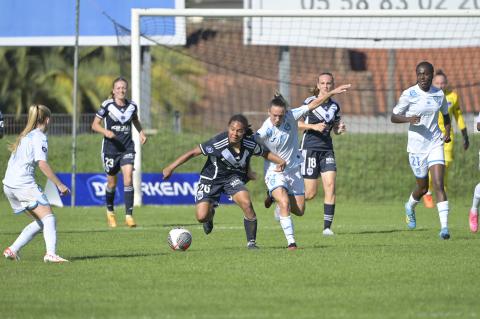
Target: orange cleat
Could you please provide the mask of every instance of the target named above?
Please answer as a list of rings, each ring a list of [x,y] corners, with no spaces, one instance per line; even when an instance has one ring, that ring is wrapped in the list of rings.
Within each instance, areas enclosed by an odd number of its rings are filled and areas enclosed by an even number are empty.
[[[424,206],[427,208],[434,208],[435,206],[435,204],[432,195],[427,193],[423,197]]]
[[[132,215],[126,215],[125,223],[128,227],[133,228],[137,226],[135,222],[135,220],[134,220]]]
[[[113,212],[107,211],[107,222],[109,227],[113,228],[117,227],[117,225],[115,217],[115,213]]]

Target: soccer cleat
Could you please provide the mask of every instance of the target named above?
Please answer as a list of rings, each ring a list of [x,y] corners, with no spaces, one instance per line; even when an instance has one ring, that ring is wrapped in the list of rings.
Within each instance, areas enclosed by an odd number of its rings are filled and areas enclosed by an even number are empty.
[[[325,228],[323,231],[323,235],[326,236],[333,236],[334,234],[334,232],[329,228]]]
[[[19,261],[20,259],[19,255],[11,250],[10,247],[8,247],[4,250],[3,254],[6,259],[15,261]]]
[[[405,206],[406,218],[406,222],[409,229],[415,229],[416,227],[416,221],[415,212],[406,202]]]
[[[255,240],[250,240],[247,244],[247,249],[251,250],[255,250],[260,248],[256,245],[256,244]]]
[[[203,226],[204,232],[206,235],[210,234],[213,230],[214,227],[213,220],[215,213],[215,209],[213,208],[210,210],[212,211],[211,216],[209,221],[203,223]]]
[[[435,204],[432,195],[427,193],[423,197],[424,206],[427,208],[434,208],[435,206]]]
[[[126,215],[125,223],[128,227],[133,228],[137,226],[137,224],[136,224],[134,219],[132,215]]]
[[[443,227],[445,228],[442,228],[439,234],[440,238],[445,239],[443,240],[448,240],[450,237],[450,235],[447,227]]]
[[[63,258],[57,255],[47,254],[44,257],[44,262],[47,263],[60,263],[69,262],[68,260]]]
[[[107,222],[109,227],[113,228],[117,227],[117,225],[115,217],[115,213],[113,212],[107,211]]]
[[[471,232],[475,232],[474,233],[478,231],[478,212],[471,209],[469,213],[469,224]]]
[[[292,243],[290,243],[287,247],[288,250],[291,251],[296,250],[298,248],[296,243],[294,242]]]
[[[264,201],[264,205],[266,209],[270,208],[273,203],[274,199],[270,196],[269,192],[267,190],[267,195]]]

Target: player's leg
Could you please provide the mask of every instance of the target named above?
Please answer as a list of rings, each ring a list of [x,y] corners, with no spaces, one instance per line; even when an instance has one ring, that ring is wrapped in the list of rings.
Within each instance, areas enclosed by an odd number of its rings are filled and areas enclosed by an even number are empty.
[[[244,214],[244,226],[246,235],[247,243],[247,248],[254,249],[258,248],[256,245],[257,223],[257,218],[251,200],[248,190],[246,188],[233,194],[232,193],[232,198],[235,203],[241,208]]]
[[[437,202],[437,207],[441,226],[440,237],[443,239],[449,239],[450,235],[448,229],[448,221],[449,205],[444,187],[444,171],[445,169],[444,162],[445,164],[443,147],[438,147],[432,150],[431,150],[428,156],[429,170],[431,173],[433,185],[435,191]]]
[[[469,212],[469,226],[471,231],[473,232],[477,232],[478,230],[478,208],[480,201],[480,183],[478,183],[475,188],[474,191],[473,195],[472,206]]]
[[[214,225],[213,220],[215,213],[215,209],[218,205],[221,193],[223,192],[223,183],[217,183],[210,181],[200,179],[195,199],[196,201],[196,216],[197,220],[203,224],[204,231],[207,235],[212,232]]]
[[[433,186],[431,176],[429,172],[429,184],[427,193],[423,196],[423,202],[425,207],[428,208],[434,208],[435,206],[435,205],[432,194],[433,190]]]
[[[324,226],[323,235],[333,235],[333,232],[331,230],[331,226],[333,222],[335,211],[335,207],[336,195],[335,191],[336,181],[336,171],[326,171],[321,174],[322,181],[324,192]]]
[[[104,169],[107,175],[106,196],[107,218],[107,222],[109,226],[113,228],[117,226],[114,207],[115,193],[117,182],[117,178],[116,174],[118,173],[120,169],[119,160],[118,156],[112,155],[102,154],[103,162]]]
[[[423,154],[409,153],[409,158],[410,166],[416,178],[416,186],[405,205],[406,222],[409,229],[413,229],[416,228],[416,223],[415,208],[424,194],[428,191],[428,172],[427,155]]]
[[[133,216],[134,191],[133,182],[133,164],[126,164],[121,166],[124,184],[124,191],[125,213],[125,222],[128,227],[137,227]]]
[[[216,203],[208,199],[202,199],[201,201],[197,201],[196,206],[196,210],[195,212],[197,221],[203,224],[203,228],[205,233],[207,235],[212,232],[214,226],[213,223],[213,218],[215,213],[215,209]]]
[[[298,216],[303,216],[305,211],[305,191],[304,180],[300,170],[289,172],[287,182],[288,180],[290,211],[294,214]]]
[[[276,187],[271,193],[277,204],[276,210],[278,211],[279,221],[287,241],[288,247],[289,249],[293,249],[297,248],[294,235],[294,226],[293,221],[289,212],[290,208],[289,207],[289,196],[287,190],[283,187]]]

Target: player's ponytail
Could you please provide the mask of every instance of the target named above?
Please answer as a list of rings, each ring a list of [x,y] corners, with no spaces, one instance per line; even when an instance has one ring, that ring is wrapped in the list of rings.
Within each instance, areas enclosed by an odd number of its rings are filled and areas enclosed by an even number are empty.
[[[29,133],[36,128],[38,124],[44,124],[47,119],[51,117],[51,112],[49,108],[44,105],[38,104],[34,104],[36,105],[31,105],[29,109],[27,123],[23,131],[19,135],[16,139],[15,143],[10,144],[8,148],[12,153],[16,151],[21,140],[24,137]]]
[[[229,125],[233,122],[238,122],[242,124],[245,129],[245,135],[243,136],[247,137],[252,136],[254,133],[252,129],[251,130],[251,126],[248,122],[248,120],[244,115],[240,114],[236,114],[232,116],[229,121],[228,124]]]
[[[286,108],[288,107],[288,103],[281,93],[277,92],[274,95],[273,99],[270,102],[270,107],[273,106],[277,106],[281,107]]]

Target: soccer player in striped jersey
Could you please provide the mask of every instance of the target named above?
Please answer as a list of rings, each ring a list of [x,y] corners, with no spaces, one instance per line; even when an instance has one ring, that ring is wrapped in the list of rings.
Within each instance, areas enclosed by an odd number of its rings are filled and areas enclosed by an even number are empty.
[[[261,146],[254,139],[246,117],[240,114],[236,114],[228,121],[228,131],[219,134],[182,155],[169,165],[163,169],[163,177],[166,181],[176,168],[194,157],[201,155],[207,156],[207,160],[200,173],[200,179],[196,196],[196,219],[203,224],[204,232],[208,235],[213,229],[213,219],[218,202],[222,193],[232,197],[233,201],[244,211],[244,225],[247,241],[247,249],[258,249],[256,243],[257,219],[248,190],[245,185],[248,179],[248,170],[251,156],[262,156],[273,163],[275,171],[282,171],[286,165],[285,161]]]
[[[15,143],[9,147],[11,154],[3,181],[5,194],[15,214],[26,213],[35,219],[25,227],[14,243],[4,250],[4,257],[11,260],[20,260],[19,251],[33,239],[42,229],[47,252],[44,257],[44,262],[60,263],[69,261],[56,254],[56,226],[55,217],[45,195],[35,180],[35,172],[37,165],[44,175],[56,185],[61,195],[66,195],[70,191],[58,178],[47,162],[48,148],[48,142],[46,134],[50,121],[51,112],[45,105],[32,105],[29,109],[27,123],[24,129],[17,138]]]
[[[0,138],[3,138],[4,132],[4,121],[3,116],[0,110]]]
[[[472,203],[472,206],[469,212],[469,225],[471,232],[477,233],[478,229],[478,209],[480,201],[480,183],[478,183],[475,188],[474,191]],[[476,127],[477,131],[480,131],[480,112],[476,120]]]
[[[299,122],[299,128],[304,130],[300,148],[304,157],[304,161],[301,168],[305,186],[305,198],[307,201],[315,198],[318,188],[318,178],[321,177],[324,193],[324,224],[323,235],[329,236],[334,234],[331,228],[333,221],[335,210],[335,196],[336,166],[331,133],[340,134],[346,131],[345,125],[341,120],[339,103],[330,98],[315,109],[307,113]],[[314,95],[305,99],[304,104],[307,104],[316,98],[320,94],[324,95],[334,87],[334,81],[333,74],[325,72],[319,75],[316,86],[313,90]]]
[[[448,89],[448,80],[446,75],[442,70],[438,70],[435,75],[432,82],[433,86],[443,90],[447,101],[450,119],[455,118],[458,127],[462,134],[463,140],[463,147],[465,151],[469,148],[469,140],[465,123],[459,104],[459,97],[455,91]],[[451,134],[451,142],[444,145],[445,161],[445,172],[444,181],[445,189],[447,189],[448,175],[448,171],[454,159],[454,134]],[[433,208],[435,207],[431,191],[433,188],[431,177],[429,180],[429,191],[423,197],[425,207],[429,208]],[[439,120],[438,124],[443,134],[445,134],[445,128],[442,114],[440,112],[438,120]]]
[[[255,135],[257,141],[264,145],[273,152],[281,157],[287,164],[285,171],[281,172],[276,171],[274,163],[267,161],[265,163],[265,182],[269,192],[269,196],[273,197],[276,203],[275,212],[276,219],[278,219],[287,241],[287,249],[292,250],[297,249],[294,233],[294,227],[290,212],[298,216],[304,215],[305,203],[304,181],[301,175],[300,167],[303,161],[302,155],[298,148],[298,126],[297,121],[306,114],[319,106],[333,95],[344,92],[351,86],[349,85],[343,85],[325,94],[321,94],[307,105],[287,110],[287,103],[281,95],[276,95],[271,101],[268,110],[269,116]]]
[[[147,139],[137,115],[138,107],[134,102],[126,99],[126,95],[128,87],[128,82],[122,76],[114,80],[112,87],[111,98],[104,101],[101,107],[98,111],[92,125],[92,129],[104,136],[102,144],[102,157],[104,169],[107,175],[106,197],[107,215],[107,219],[109,227],[117,227],[114,210],[114,205],[115,191],[117,183],[117,173],[121,170],[123,175],[124,189],[125,213],[126,213],[125,222],[128,227],[137,227],[132,215],[133,213],[134,191],[132,179],[135,155],[135,147],[132,138],[132,123],[139,133],[140,142],[143,146]],[[103,128],[101,123],[103,120]]]
[[[441,230],[439,234],[442,239],[449,239],[448,221],[449,205],[444,187],[444,164],[445,166],[443,143],[450,143],[450,118],[448,112],[448,105],[442,90],[432,86],[434,71],[433,65],[425,61],[418,64],[416,68],[417,84],[409,88],[402,93],[398,103],[394,108],[391,118],[392,123],[409,123],[407,152],[409,153],[409,160],[411,168],[416,178],[416,186],[405,206],[407,224],[409,229],[416,228],[415,207],[428,189],[429,171],[431,174],[437,200],[437,207],[441,226]],[[438,116],[439,112],[443,113],[445,130],[444,136],[438,126]]]

